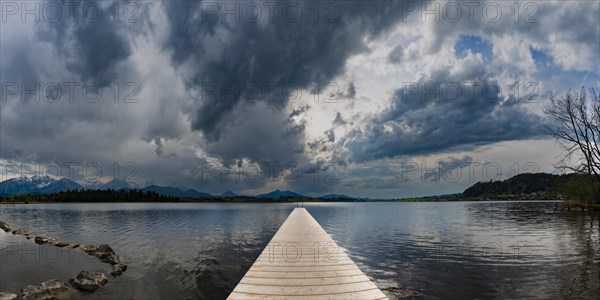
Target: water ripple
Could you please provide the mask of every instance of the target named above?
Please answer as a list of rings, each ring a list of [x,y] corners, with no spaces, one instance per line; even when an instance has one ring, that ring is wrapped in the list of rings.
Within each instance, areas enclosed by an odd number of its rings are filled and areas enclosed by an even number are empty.
[[[600,251],[598,214],[564,211],[560,202],[460,202],[456,203],[324,203],[306,204],[307,209],[365,273],[381,286],[401,288],[420,291],[427,298],[596,298],[600,295],[599,272]],[[90,299],[146,299],[169,298],[190,299],[223,297],[219,294],[210,293],[205,281],[206,261],[216,261],[229,270],[229,284],[235,284],[255,259],[293,209],[294,204],[37,204],[33,205],[0,206],[0,218],[16,228],[28,228],[32,234],[53,236],[63,240],[97,244],[108,243],[128,261],[129,270],[92,295]],[[86,268],[102,268],[92,262],[78,261],[58,266],[56,262],[34,262],[27,259],[23,262],[12,250],[21,247],[41,247],[0,231],[0,248],[2,255],[0,275],[11,280],[0,280],[0,290],[17,291],[24,285],[54,278],[66,279]]]

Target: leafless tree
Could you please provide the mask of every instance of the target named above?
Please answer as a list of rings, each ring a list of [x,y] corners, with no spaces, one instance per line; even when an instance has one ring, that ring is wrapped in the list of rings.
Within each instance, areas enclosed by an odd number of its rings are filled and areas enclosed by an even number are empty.
[[[556,166],[559,168],[587,175],[592,186],[593,194],[593,202],[600,202],[600,150],[597,143],[600,142],[600,95],[596,89],[591,89],[586,93],[585,88],[578,91],[568,90],[564,96],[556,98],[552,96],[550,102],[545,107],[545,111],[551,118],[554,122],[550,129],[550,134],[557,139],[564,148],[565,152]]]

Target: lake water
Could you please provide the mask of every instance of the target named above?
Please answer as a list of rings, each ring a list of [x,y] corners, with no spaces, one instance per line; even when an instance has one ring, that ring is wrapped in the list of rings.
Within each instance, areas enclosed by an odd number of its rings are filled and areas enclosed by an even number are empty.
[[[600,299],[600,263],[599,214],[593,213],[564,211],[561,202],[449,202],[442,203],[309,203],[304,206],[357,264],[380,288],[397,287],[419,292],[424,299],[480,298],[579,298]],[[51,236],[67,241],[96,244],[109,243],[127,262],[130,268],[119,278],[111,278],[108,284],[85,299],[170,299],[223,298],[227,291],[220,291],[206,280],[207,276],[217,276],[207,269],[205,262],[210,259],[233,270],[220,278],[227,285],[234,287],[296,205],[294,204],[174,204],[54,204],[0,205],[0,218],[14,228],[28,228],[33,235]],[[50,279],[68,279],[82,270],[107,272],[108,267],[76,250],[59,250],[55,247],[34,245],[34,241],[0,231],[0,291],[17,292],[27,284],[37,284]]]

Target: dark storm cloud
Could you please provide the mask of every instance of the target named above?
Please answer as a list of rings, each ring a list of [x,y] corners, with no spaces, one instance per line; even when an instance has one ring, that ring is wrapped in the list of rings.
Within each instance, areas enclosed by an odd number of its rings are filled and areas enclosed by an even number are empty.
[[[117,63],[127,58],[131,52],[128,42],[111,28],[105,24],[94,24],[92,27],[90,25],[77,29],[75,35],[78,40],[78,51],[80,58],[79,62],[70,65],[70,69],[75,73],[80,73],[83,80],[92,80],[104,86],[108,84],[110,80],[115,74],[113,69]]]
[[[92,81],[102,87],[106,86],[118,75],[116,68],[118,63],[123,61],[131,55],[131,48],[126,33],[130,28],[120,20],[114,18],[115,14],[110,12],[120,11],[122,2],[116,1],[104,8],[102,4],[109,2],[87,1],[71,1],[67,4],[63,1],[48,1],[59,6],[63,15],[55,22],[44,22],[39,24],[37,34],[40,39],[49,42],[57,48],[57,52],[67,63],[68,70],[77,75],[84,81]],[[44,3],[44,7],[49,5]]]
[[[346,96],[349,98],[354,99],[356,96],[356,88],[354,82],[350,82],[350,83],[347,90]]]
[[[403,58],[404,54],[404,49],[401,45],[397,45],[388,55],[388,60],[389,62],[397,64],[400,63]]]
[[[482,64],[463,63],[454,71],[444,69],[434,71],[431,77],[422,79],[416,82],[405,83],[403,87],[396,90],[391,100],[391,105],[379,113],[368,118],[362,128],[353,129],[343,142],[350,151],[351,158],[357,162],[383,158],[436,153],[455,149],[472,150],[482,145],[502,141],[527,139],[545,136],[545,120],[540,116],[529,111],[524,103],[524,99],[517,99],[508,94],[506,99],[500,93],[500,86],[495,82],[489,80],[489,75]]]
[[[303,133],[305,128],[304,121],[299,116],[291,117],[280,113],[262,102],[253,104],[243,103],[237,107],[226,119],[227,127],[221,139],[206,144],[204,150],[208,153],[220,158],[227,167],[240,160],[246,158],[254,162],[270,161],[283,163],[300,160],[300,153],[296,153],[303,143],[304,137]]]
[[[74,6],[79,17],[84,4],[94,2],[102,7],[104,17],[93,23],[81,19],[23,24],[18,16],[2,26],[2,64],[0,68],[4,81],[26,82],[76,81],[82,84],[91,81],[103,85],[116,81],[122,84],[132,81],[139,85],[139,104],[115,103],[108,85],[101,101],[92,104],[78,99],[74,103],[19,102],[19,94],[2,105],[0,158],[18,162],[99,163],[104,169],[104,176],[111,176],[113,163],[136,162],[140,180],[165,185],[181,184],[209,192],[263,188],[268,182],[268,166],[259,170],[266,174],[257,180],[223,181],[227,168],[244,163],[301,163],[305,176],[297,181],[287,181],[289,188],[303,192],[328,191],[340,183],[325,181],[332,173],[350,189],[399,187],[393,162],[411,158],[398,156],[435,153],[455,149],[473,150],[480,145],[501,141],[537,137],[544,121],[518,102],[493,99],[494,90],[484,93],[482,86],[498,74],[479,66],[455,72],[440,69],[418,81],[417,85],[456,82],[468,90],[468,81],[478,81],[473,102],[466,94],[450,102],[397,89],[387,110],[367,117],[340,108],[323,120],[315,112],[317,104],[294,103],[290,106],[286,100],[297,88],[318,92],[330,81],[355,76],[345,73],[346,62],[350,56],[369,52],[368,45],[377,45],[388,30],[402,25],[402,1],[298,1],[256,2],[263,12],[255,23],[245,15],[235,17],[250,2],[242,1],[136,1],[135,24],[113,20],[113,9],[127,1],[83,1],[76,5],[55,1],[66,11]],[[429,51],[460,34],[476,34],[491,40],[491,36],[522,38],[524,33],[543,50],[580,69],[585,68],[547,49],[545,42],[551,36],[558,36],[557,41],[579,46],[579,56],[598,48],[598,27],[580,24],[594,24],[597,11],[577,2],[562,10],[557,4],[540,5],[540,24],[474,24],[463,20],[455,26],[447,23],[419,24],[435,32],[425,32],[425,39],[433,39]],[[347,108],[374,88],[353,79],[348,85],[340,84],[338,92]],[[391,69],[420,58],[407,44],[405,50],[397,46],[382,61],[396,63]],[[303,13],[298,21],[286,20],[281,9],[289,4],[298,5]],[[350,166],[357,169],[348,175],[332,172],[326,165]],[[333,122],[314,138],[310,122]],[[208,162],[218,168],[206,180],[202,170]],[[212,10],[217,4],[238,11],[223,17],[223,7]],[[264,4],[278,5],[273,20]],[[449,158],[444,161],[449,167],[466,159]],[[315,3],[320,10],[315,23]],[[313,174],[323,174],[317,181]]]
[[[161,138],[156,138],[154,141],[155,146],[156,144],[156,148],[155,152],[158,156],[163,157],[177,157],[177,154],[175,153],[170,153],[165,150],[165,147],[163,142]]]
[[[37,82],[39,78],[36,69],[36,62],[34,57],[33,59],[33,52],[26,43],[16,43],[11,47],[6,47],[2,48],[1,60],[2,64],[0,67],[0,72],[2,76],[3,82],[12,82],[29,83],[31,87],[33,82]]]
[[[288,116],[290,119],[290,121],[293,121],[293,117],[294,117],[298,116],[307,111],[310,109],[310,106],[308,105],[300,107],[299,107],[292,110],[292,111]]]
[[[140,22],[128,23],[113,19],[118,4],[121,10],[127,1],[69,1],[31,1],[23,4],[29,8],[40,7],[39,21],[32,12],[24,22],[19,15],[9,16],[6,23],[2,23],[1,62],[0,70],[3,81],[17,86],[19,90],[5,98],[2,107],[0,158],[11,162],[43,165],[55,163],[64,168],[62,176],[69,176],[63,164],[72,163],[79,166],[78,172],[82,173],[82,166],[92,163],[102,167],[104,176],[112,175],[111,167],[116,163],[123,165],[131,162],[139,166],[138,177],[158,179],[165,174],[175,174],[198,160],[188,153],[176,163],[172,160],[158,161],[155,157],[171,158],[176,154],[165,149],[166,138],[177,138],[171,127],[178,122],[172,114],[168,114],[176,105],[171,101],[166,110],[153,99],[138,98],[145,87],[137,77],[136,66],[128,60],[135,52],[134,37],[148,28],[141,17],[145,8],[145,2],[136,3],[136,16]],[[82,96],[84,86],[93,83],[102,90],[102,95],[95,101],[88,101]],[[51,101],[43,91],[46,85],[60,86],[62,94],[56,101]],[[84,18],[83,8],[90,5],[99,8],[102,16],[95,19]],[[59,7],[62,16],[54,21],[47,21],[45,13],[47,7]],[[124,98],[132,94],[139,102],[125,103]],[[25,101],[20,101],[27,90],[36,91]],[[119,84],[120,96],[115,96],[115,86],[109,84],[114,82]],[[135,93],[130,93],[134,90],[123,88],[128,83],[134,83]],[[156,153],[152,152],[154,139],[158,141]],[[148,93],[154,96],[166,97],[158,93]],[[148,128],[147,123],[159,129]]]
[[[340,112],[338,112],[337,111],[336,116],[332,123],[335,126],[343,125],[347,124],[347,123],[342,116]]]
[[[329,142],[335,142],[335,134],[333,130],[334,129],[329,129],[325,131],[325,134],[327,138],[328,143]]]
[[[367,50],[365,41],[378,36],[400,20],[404,6],[401,1],[344,1],[321,3],[317,9],[328,9],[315,21],[314,16],[315,2],[301,1],[278,1],[272,19],[266,10],[265,2],[253,2],[263,11],[258,21],[243,15],[237,21],[235,15],[221,15],[225,8],[234,9],[238,4],[244,12],[245,2],[225,1],[220,3],[195,1],[189,2],[165,1],[164,3],[171,29],[165,47],[172,52],[172,60],[176,65],[194,70],[188,75],[187,82],[190,89],[206,92],[206,83],[215,84],[220,87],[216,92],[206,93],[204,101],[192,115],[192,128],[201,131],[209,140],[218,140],[226,125],[221,122],[233,109],[241,99],[242,90],[250,84],[264,85],[258,98],[268,100],[272,107],[283,107],[291,91],[290,85],[299,88],[308,88],[314,83],[323,85],[342,72],[348,57]],[[302,12],[301,17],[292,19],[285,8],[291,6]],[[267,94],[266,82],[277,84]],[[218,91],[235,91],[224,95]]]

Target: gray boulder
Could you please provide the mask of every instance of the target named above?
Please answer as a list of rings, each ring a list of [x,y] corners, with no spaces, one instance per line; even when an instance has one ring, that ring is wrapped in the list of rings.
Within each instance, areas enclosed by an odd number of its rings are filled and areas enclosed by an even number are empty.
[[[103,245],[98,246],[97,250],[92,254],[103,262],[113,265],[120,263],[120,259],[109,245],[105,244],[101,244]]]
[[[85,252],[91,255],[97,251],[97,247],[95,245],[91,245],[85,244],[83,246],[82,244],[79,248]]]
[[[9,232],[11,230],[9,225],[6,223],[2,221],[0,221],[0,229],[6,232]]]
[[[106,244],[103,244],[99,245],[97,250],[100,252],[103,252],[114,253],[114,250],[109,246],[111,245]]]
[[[78,293],[78,291],[66,285],[63,281],[59,280],[51,280],[43,282],[40,286],[29,285],[22,289],[23,297],[24,300],[52,300],[69,299],[73,299]]]
[[[54,296],[58,299],[72,299],[78,292],[74,289],[70,287],[64,282],[60,280],[50,280],[42,283],[41,286],[50,290],[53,295]]]
[[[66,248],[76,248],[80,245],[77,243],[70,243],[62,241],[58,241],[53,244],[53,245],[57,247]]]
[[[56,300],[56,299],[52,293],[48,288],[41,286],[37,286],[29,285],[22,289],[23,300]]]
[[[54,246],[60,247],[62,247],[60,248],[65,247],[69,245],[69,243],[62,241],[58,241],[54,243]]]
[[[93,272],[81,271],[76,277],[69,280],[70,285],[80,290],[88,291],[92,292],[103,286],[108,282],[108,278],[103,273]]]
[[[54,245],[58,242],[57,240],[53,238],[49,238],[40,236],[36,236],[34,239],[35,243],[38,244],[42,245],[43,244],[49,244]]]
[[[112,253],[112,254],[97,256],[101,261],[112,265],[120,264],[122,263],[122,259],[118,256],[116,254]]]
[[[112,265],[111,273],[110,274],[115,277],[117,277],[121,275],[127,270],[127,265],[125,264],[120,263]]]
[[[16,294],[5,292],[0,292],[0,300],[16,300],[18,299],[18,295]]]
[[[28,230],[24,229],[16,229],[18,230],[14,230],[13,229],[12,234],[17,235],[21,235],[28,236],[29,234]]]

